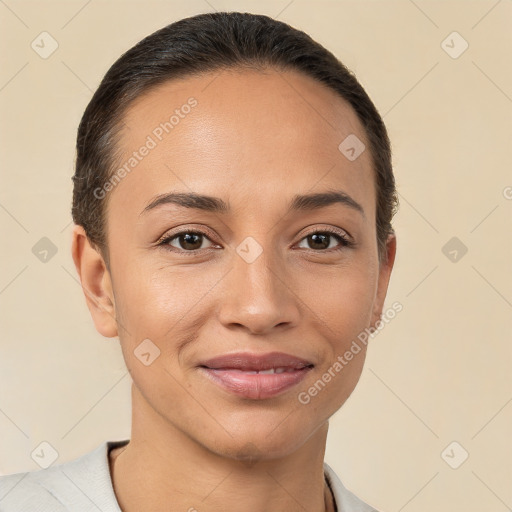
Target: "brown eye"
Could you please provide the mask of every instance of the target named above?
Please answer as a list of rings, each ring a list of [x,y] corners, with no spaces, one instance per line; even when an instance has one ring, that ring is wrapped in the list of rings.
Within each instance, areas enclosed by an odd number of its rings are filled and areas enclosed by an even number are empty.
[[[178,233],[164,239],[161,243],[163,245],[169,245],[177,249],[180,249],[186,251],[193,251],[198,250],[206,247],[201,247],[204,241],[208,241],[212,245],[208,238],[204,234],[200,232],[195,232],[187,231],[185,232]]]
[[[308,249],[323,251],[330,249],[339,249],[350,245],[350,241],[340,234],[327,231],[317,231],[306,236],[301,240],[306,242],[307,246],[298,246]]]
[[[331,240],[331,235],[327,234],[314,234],[307,237],[310,247],[314,249],[325,249],[329,248],[330,238]]]

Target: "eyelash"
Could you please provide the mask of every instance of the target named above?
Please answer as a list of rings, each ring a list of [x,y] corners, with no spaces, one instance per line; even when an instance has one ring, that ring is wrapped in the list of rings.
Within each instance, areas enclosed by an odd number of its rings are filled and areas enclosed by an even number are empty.
[[[167,244],[173,240],[184,234],[201,235],[213,243],[206,232],[198,230],[184,230],[170,235],[165,235],[158,241],[156,245],[161,247],[166,250],[173,252],[190,256],[197,255],[200,251],[209,249],[211,248],[190,250],[178,249]],[[337,252],[347,248],[351,248],[355,246],[355,242],[352,241],[347,237],[339,233],[338,231],[331,228],[324,228],[324,229],[313,231],[307,234],[298,241],[300,242],[313,234],[328,234],[337,239],[340,244],[340,247],[321,250],[309,249],[305,249],[316,253],[326,253]]]

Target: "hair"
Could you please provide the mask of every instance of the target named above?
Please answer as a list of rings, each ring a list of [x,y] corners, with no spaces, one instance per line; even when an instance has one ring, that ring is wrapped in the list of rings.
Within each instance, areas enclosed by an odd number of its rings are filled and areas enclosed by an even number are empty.
[[[263,70],[267,68],[300,72],[327,86],[350,104],[365,129],[374,170],[376,195],[376,234],[380,262],[385,259],[388,234],[394,233],[391,221],[399,206],[392,166],[390,141],[383,121],[375,106],[353,73],[330,52],[305,33],[268,16],[237,12],[217,12],[197,15],[176,21],[146,37],[118,58],[105,75],[86,108],[78,128],[72,209],[73,222],[83,227],[89,241],[102,255],[109,269],[109,258],[106,217],[109,194],[100,200],[95,192],[111,179],[116,167],[124,115],[134,100],[164,82],[224,69],[250,68]]]

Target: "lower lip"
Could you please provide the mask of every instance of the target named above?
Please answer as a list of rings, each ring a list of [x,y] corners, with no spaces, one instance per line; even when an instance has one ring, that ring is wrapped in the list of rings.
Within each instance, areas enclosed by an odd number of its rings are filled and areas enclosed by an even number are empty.
[[[274,397],[280,394],[296,385],[304,379],[306,375],[312,368],[308,367],[287,372],[275,374],[253,374],[239,370],[231,369],[212,369],[203,367],[202,370],[217,384],[226,390],[243,397],[251,399],[265,399]]]

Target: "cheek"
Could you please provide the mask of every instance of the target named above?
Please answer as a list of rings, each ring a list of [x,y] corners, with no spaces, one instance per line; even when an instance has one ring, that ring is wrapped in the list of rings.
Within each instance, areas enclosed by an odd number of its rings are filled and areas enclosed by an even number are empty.
[[[200,307],[202,300],[215,285],[221,275],[214,271],[201,271],[192,267],[166,267],[145,269],[142,264],[124,273],[129,279],[124,278],[122,283],[115,287],[119,292],[119,300],[116,299],[116,309],[124,323],[130,337],[135,338],[153,338],[157,341],[162,341],[174,330],[180,330],[190,322],[189,317],[193,316]]]
[[[309,404],[318,414],[323,414],[328,417],[341,407],[355,388],[362,372],[366,354],[365,331],[370,324],[377,283],[374,268],[366,260],[365,264],[336,269],[328,278],[316,279],[316,287],[313,281],[304,284],[309,291],[306,302],[314,313],[310,316],[316,323],[312,328],[326,341],[323,362],[319,370],[312,388],[302,389]],[[358,337],[363,333],[363,338]]]
[[[123,328],[119,329],[122,351],[125,362],[139,388],[148,396],[155,396],[161,388],[166,395],[171,388],[179,392],[179,387],[171,374],[182,380],[187,377],[183,372],[188,365],[183,360],[185,346],[194,346],[203,325],[213,313],[212,291],[225,273],[212,267],[201,271],[193,266],[188,267],[152,266],[145,267],[140,263],[137,270],[126,272],[131,278],[125,279],[119,287],[119,298],[116,302],[117,317]]]
[[[317,327],[337,352],[344,350],[346,345],[350,345],[351,341],[370,324],[377,283],[375,273],[370,266],[366,264],[337,269],[321,278],[311,276],[303,282],[304,290],[308,290],[304,300],[312,312],[312,318],[316,319],[318,323]]]

